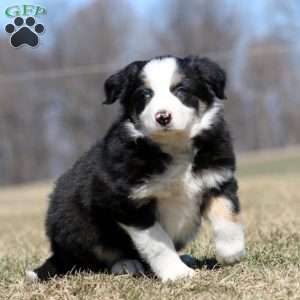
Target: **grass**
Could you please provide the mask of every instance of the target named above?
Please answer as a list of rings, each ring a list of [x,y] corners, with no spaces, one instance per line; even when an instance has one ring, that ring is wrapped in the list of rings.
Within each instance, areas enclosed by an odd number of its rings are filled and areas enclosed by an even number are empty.
[[[199,268],[194,278],[173,283],[162,284],[157,280],[145,277],[113,276],[106,274],[81,274],[53,280],[45,284],[26,285],[23,281],[24,270],[36,266],[48,256],[48,244],[44,234],[43,222],[46,205],[46,197],[52,186],[46,183],[4,188],[0,189],[0,299],[34,299],[38,300],[75,299],[131,299],[141,299],[145,300],[156,299],[273,299],[300,299],[300,195],[298,190],[300,183],[300,150],[290,153],[271,153],[264,155],[253,155],[242,157],[239,166],[240,196],[243,207],[247,241],[247,257],[240,263],[235,265],[210,269],[205,267]],[[205,223],[201,235],[183,252],[191,254],[201,260],[215,257],[209,227]]]

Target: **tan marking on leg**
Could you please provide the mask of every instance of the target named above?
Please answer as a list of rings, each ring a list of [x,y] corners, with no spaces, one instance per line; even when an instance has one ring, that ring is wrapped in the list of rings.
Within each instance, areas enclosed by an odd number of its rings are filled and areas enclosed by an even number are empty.
[[[208,219],[212,225],[214,236],[216,251],[216,257],[219,262],[225,264],[231,264],[240,261],[245,254],[245,243],[243,226],[241,222],[241,218],[240,214],[234,212],[232,203],[229,199],[224,196],[220,196],[218,197],[214,197],[210,199],[204,212],[204,214]]]
[[[234,223],[241,223],[242,219],[240,213],[237,213],[233,212],[231,205],[230,200],[229,200],[223,196],[219,196],[221,197],[214,197],[210,199],[207,207],[204,213],[205,217],[209,218],[207,219],[221,218]]]

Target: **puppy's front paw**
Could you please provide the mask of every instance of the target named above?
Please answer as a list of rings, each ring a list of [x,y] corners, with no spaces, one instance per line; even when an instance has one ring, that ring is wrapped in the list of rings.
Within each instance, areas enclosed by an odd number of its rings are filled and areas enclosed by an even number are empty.
[[[245,255],[245,251],[244,244],[243,242],[237,243],[238,242],[233,243],[221,242],[216,245],[216,257],[218,262],[222,264],[233,264],[240,261]]]
[[[241,260],[245,255],[245,245],[244,232],[242,224],[231,222],[222,222],[221,225],[216,232],[215,245],[216,243],[216,257],[219,263],[224,264],[232,264],[237,262]]]
[[[164,282],[169,281],[175,281],[175,280],[188,277],[192,277],[195,273],[196,272],[192,269],[188,267],[182,262],[181,261],[176,264],[166,266],[165,265],[163,270],[161,270],[159,274],[157,274],[160,279]]]

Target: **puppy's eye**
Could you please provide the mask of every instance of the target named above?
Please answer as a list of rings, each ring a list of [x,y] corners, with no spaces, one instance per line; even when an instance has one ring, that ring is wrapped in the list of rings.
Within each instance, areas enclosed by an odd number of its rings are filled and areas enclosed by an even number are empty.
[[[139,98],[146,99],[144,100],[149,100],[153,95],[153,94],[152,90],[148,89],[139,89],[138,91],[137,89],[136,96]]]
[[[152,90],[148,89],[144,89],[143,92],[143,97],[146,99],[150,99],[153,95],[153,94]]]
[[[188,89],[183,86],[178,86],[176,87],[172,90],[172,91],[175,96],[180,97],[186,96],[188,93],[189,95],[189,93]]]

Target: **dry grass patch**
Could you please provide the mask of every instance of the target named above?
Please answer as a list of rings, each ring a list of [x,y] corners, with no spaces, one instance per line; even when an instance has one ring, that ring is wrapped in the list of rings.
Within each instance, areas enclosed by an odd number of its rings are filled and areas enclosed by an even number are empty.
[[[248,170],[242,170],[240,181],[240,194],[244,211],[244,218],[246,227],[247,247],[247,258],[239,264],[232,266],[209,268],[205,267],[208,258],[214,258],[210,229],[205,224],[202,233],[199,238],[188,247],[185,252],[193,255],[202,261],[205,265],[197,270],[197,275],[192,279],[173,283],[163,284],[152,278],[143,277],[135,278],[126,275],[122,276],[113,276],[106,274],[80,274],[50,281],[44,284],[26,285],[23,281],[24,270],[37,265],[48,256],[48,245],[44,235],[43,223],[47,197],[50,187],[46,184],[8,188],[0,190],[0,299],[45,299],[49,300],[74,299],[99,299],[103,300],[124,299],[141,299],[145,300],[156,299],[273,299],[300,299],[300,195],[298,189],[300,185],[300,169],[297,174],[294,165],[291,172],[271,174],[272,168],[269,173],[265,171],[268,167],[262,166],[263,161],[256,161],[250,167],[259,171],[254,175],[246,174]]]

